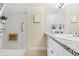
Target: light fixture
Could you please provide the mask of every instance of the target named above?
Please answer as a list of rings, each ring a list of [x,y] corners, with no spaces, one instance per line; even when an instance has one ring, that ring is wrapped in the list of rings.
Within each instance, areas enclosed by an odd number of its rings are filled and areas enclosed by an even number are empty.
[[[58,3],[55,5],[57,6],[55,7],[60,9],[66,6],[68,3]]]

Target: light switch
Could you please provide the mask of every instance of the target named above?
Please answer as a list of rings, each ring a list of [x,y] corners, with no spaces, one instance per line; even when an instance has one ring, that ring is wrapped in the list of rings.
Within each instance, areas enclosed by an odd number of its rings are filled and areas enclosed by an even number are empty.
[[[76,23],[77,21],[77,16],[75,15],[71,15],[71,21],[72,23]]]
[[[33,21],[36,23],[39,23],[40,21],[40,16],[41,15],[38,14],[34,15]]]

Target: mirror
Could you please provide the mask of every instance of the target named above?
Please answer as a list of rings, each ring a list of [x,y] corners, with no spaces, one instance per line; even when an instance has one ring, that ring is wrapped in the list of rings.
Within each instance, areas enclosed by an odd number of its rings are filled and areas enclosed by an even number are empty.
[[[53,7],[48,7],[46,11],[46,22],[45,27],[46,25],[46,31],[50,31],[52,26],[52,24],[56,26],[56,27],[60,25],[65,26],[64,28],[64,32],[66,32],[66,28],[65,30],[66,26],[66,17],[65,19],[66,15],[66,11],[65,7],[61,8],[57,8],[56,5],[58,4],[54,4],[54,5],[51,6]]]

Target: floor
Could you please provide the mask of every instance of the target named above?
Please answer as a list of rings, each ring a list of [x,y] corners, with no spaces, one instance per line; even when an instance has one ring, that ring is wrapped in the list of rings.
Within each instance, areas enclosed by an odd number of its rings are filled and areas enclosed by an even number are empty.
[[[24,54],[24,56],[47,56],[47,50],[43,50],[39,51],[26,51]]]

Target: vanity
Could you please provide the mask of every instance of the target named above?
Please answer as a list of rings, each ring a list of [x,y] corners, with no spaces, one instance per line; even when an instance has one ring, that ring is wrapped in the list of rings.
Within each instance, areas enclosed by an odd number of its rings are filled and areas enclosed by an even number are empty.
[[[47,32],[44,33],[47,35],[47,43],[48,47],[47,48],[48,52],[48,56],[79,56],[79,37],[74,37],[70,34],[55,34]]]

